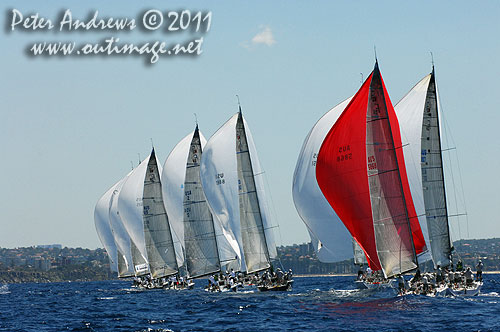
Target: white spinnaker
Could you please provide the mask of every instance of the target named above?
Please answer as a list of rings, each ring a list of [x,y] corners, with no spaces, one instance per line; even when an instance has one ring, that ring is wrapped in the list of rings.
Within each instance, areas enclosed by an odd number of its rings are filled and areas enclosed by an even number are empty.
[[[162,189],[165,207],[168,215],[171,228],[178,238],[184,250],[184,226],[183,222],[184,218],[184,209],[183,205],[184,193],[185,169],[191,141],[193,133],[190,133],[179,142],[173,149],[168,156],[164,164],[162,174],[161,172]]]
[[[414,205],[424,237],[427,249],[431,248],[428,231],[422,185],[421,160],[421,138],[422,132],[423,114],[428,86],[430,81],[431,75],[429,74],[419,82],[398,102],[394,108],[399,122],[405,163],[409,185]],[[418,256],[419,263],[425,262],[431,259],[431,254],[429,249]]]
[[[144,177],[149,160],[149,156],[139,164],[128,176],[123,185],[118,198],[118,211],[124,226],[130,238],[138,250],[145,262],[148,263],[148,258],[145,240],[143,220],[143,204],[142,199],[143,195]],[[143,264],[137,265],[135,259],[134,262],[136,274],[148,269],[148,267]]]
[[[333,108],[322,117],[318,121],[309,133],[304,142],[296,166],[293,179],[292,193],[295,206],[301,218],[306,225],[308,230],[314,236],[311,236],[312,240],[317,239],[322,245],[319,249],[315,247],[317,251],[319,260],[326,263],[336,262],[352,258],[353,253],[352,248],[352,237],[342,222],[324,196],[319,187],[316,178],[316,160],[321,146],[326,136],[333,125],[337,120],[352,98],[349,98]]]
[[[117,249],[111,228],[109,217],[110,203],[111,197],[115,188],[118,185],[116,184],[108,190],[98,201],[95,207],[94,213],[94,217],[95,225],[98,236],[106,251],[109,258],[110,264],[110,269],[115,272],[118,272],[118,264]]]
[[[121,256],[120,261],[124,263],[126,267],[121,267],[119,262],[119,277],[127,277],[135,274],[131,248],[131,240],[124,226],[119,214],[118,207],[118,197],[124,182],[128,176],[127,176],[118,182],[113,191],[110,205],[109,216],[111,227],[119,255]]]
[[[334,253],[330,252],[330,250],[322,244],[320,240],[306,227],[310,236],[311,240],[311,242],[316,253],[317,258],[322,262],[325,263],[333,263],[338,261],[333,257],[335,257]]]
[[[425,77],[397,104],[395,109],[400,121],[402,136],[406,138],[410,148],[404,151],[407,170],[413,170],[408,175],[413,197],[418,197],[419,209],[417,213],[425,238],[427,246],[431,250],[426,253],[425,260],[429,260],[431,251],[434,265],[446,266],[450,264],[449,256],[451,252],[451,241],[449,231],[442,163],[441,142],[440,136],[441,128],[441,114],[437,89],[431,73]]]
[[[235,270],[246,271],[246,267],[237,237],[240,233],[240,217],[238,191],[237,165],[235,152],[236,146],[235,129],[238,113],[227,121],[209,140],[206,144],[202,155],[200,173],[203,189],[213,215],[219,250],[220,259],[222,265],[229,264],[228,268],[234,268]]]

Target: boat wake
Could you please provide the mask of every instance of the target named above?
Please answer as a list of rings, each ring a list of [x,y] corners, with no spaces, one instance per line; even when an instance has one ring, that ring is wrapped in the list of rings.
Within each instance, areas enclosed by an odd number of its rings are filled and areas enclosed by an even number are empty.
[[[7,294],[11,293],[10,292],[7,284],[3,284],[5,285],[1,285],[0,288],[0,295]]]

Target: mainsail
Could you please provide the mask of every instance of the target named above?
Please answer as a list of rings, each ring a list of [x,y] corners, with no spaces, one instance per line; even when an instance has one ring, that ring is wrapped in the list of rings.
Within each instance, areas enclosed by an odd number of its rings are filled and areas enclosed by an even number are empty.
[[[433,67],[432,73],[423,78],[395,107],[403,137],[407,139],[408,147],[404,148],[405,161],[407,165],[410,188],[415,201],[415,206],[420,219],[422,227],[429,243],[435,267],[440,266],[449,266],[452,248],[450,238],[446,200],[440,132],[440,107],[438,99]]]
[[[352,257],[352,250],[351,246],[352,238],[348,231],[336,213],[325,198],[318,185],[316,178],[316,165],[318,155],[321,145],[333,124],[335,123],[352,98],[349,98],[333,108],[322,117],[318,121],[309,133],[304,142],[300,153],[294,173],[292,191],[295,206],[300,216],[307,227],[319,259],[323,262],[328,263],[340,261],[348,259]]]
[[[201,179],[206,197],[216,221],[228,240],[237,256],[239,265],[236,269],[250,273],[264,269],[270,266],[270,259],[276,257],[276,250],[267,206],[265,200],[262,173],[251,134],[240,112],[231,117],[208,141],[202,156],[201,167]]]
[[[236,126],[236,150],[238,181],[241,234],[241,241],[248,273],[263,270],[270,267],[270,259],[265,236],[263,220],[262,220],[260,208],[251,160],[245,127],[243,121],[241,110],[239,111]]]
[[[116,184],[108,190],[98,201],[95,207],[94,214],[94,220],[96,229],[98,236],[106,251],[110,262],[110,269],[115,272],[118,272],[118,261],[117,248],[112,231],[110,223],[109,214],[111,197],[114,190],[117,184]]]
[[[184,244],[185,260],[189,277],[194,278],[215,273],[221,270],[213,219],[201,185],[200,172],[200,161],[202,153],[202,147],[207,143],[197,126],[194,132],[189,134],[176,145],[166,160],[163,168],[162,177],[164,201],[171,225],[178,236],[180,241]],[[220,242],[224,240],[223,236],[219,238]]]
[[[147,259],[152,277],[157,278],[174,274],[178,272],[178,267],[174,244],[163,202],[161,187],[159,167],[154,150],[129,176],[122,187],[118,203],[119,211],[125,226],[133,242],[143,257]]]
[[[407,181],[399,130],[397,120],[376,62],[374,70],[354,97],[326,136],[319,152],[316,170],[318,184],[329,203],[366,254],[370,267],[374,270],[382,270],[386,277],[412,270],[417,267],[416,255],[424,251],[425,243],[416,215]]]

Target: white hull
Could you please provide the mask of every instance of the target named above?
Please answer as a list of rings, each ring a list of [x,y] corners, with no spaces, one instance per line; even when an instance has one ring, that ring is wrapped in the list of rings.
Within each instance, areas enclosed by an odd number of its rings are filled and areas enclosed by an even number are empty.
[[[482,287],[482,282],[473,282],[472,286],[455,288],[453,287],[451,288],[446,286],[444,287],[438,288],[435,295],[438,296],[452,296],[456,297],[461,296],[475,296],[479,295],[481,287]]]

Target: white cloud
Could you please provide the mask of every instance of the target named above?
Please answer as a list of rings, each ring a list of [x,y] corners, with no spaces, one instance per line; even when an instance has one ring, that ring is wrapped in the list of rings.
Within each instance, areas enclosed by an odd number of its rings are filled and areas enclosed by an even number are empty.
[[[270,47],[274,44],[276,43],[276,42],[272,33],[271,29],[268,27],[264,27],[263,30],[256,34],[251,40],[252,44],[264,44]]]

